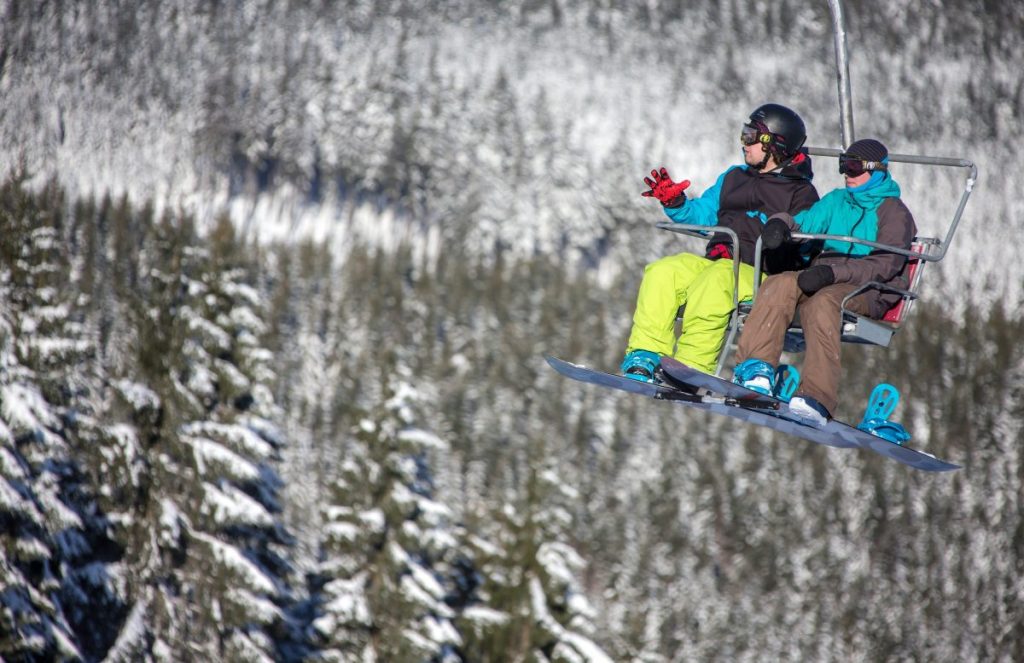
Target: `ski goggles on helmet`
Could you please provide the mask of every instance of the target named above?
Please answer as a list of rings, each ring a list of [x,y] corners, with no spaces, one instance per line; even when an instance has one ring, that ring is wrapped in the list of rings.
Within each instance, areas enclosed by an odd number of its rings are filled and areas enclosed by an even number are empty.
[[[843,175],[847,175],[851,177],[858,177],[866,172],[883,171],[887,170],[887,166],[884,162],[868,161],[864,160],[857,156],[846,153],[841,153],[838,158],[839,162],[839,173]]]
[[[744,146],[750,146],[759,143],[767,147],[773,140],[772,134],[768,132],[766,127],[749,123],[745,123],[741,129],[740,140]]]

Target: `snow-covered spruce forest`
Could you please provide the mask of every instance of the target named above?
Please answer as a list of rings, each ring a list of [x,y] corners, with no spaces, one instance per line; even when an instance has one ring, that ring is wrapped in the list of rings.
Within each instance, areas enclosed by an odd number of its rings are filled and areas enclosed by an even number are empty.
[[[844,348],[843,419],[856,420],[873,384],[885,379],[904,391],[898,417],[915,433],[912,445],[964,465],[957,473],[930,476],[863,452],[829,449],[680,408],[572,384],[546,368],[545,352],[611,369],[620,360],[644,263],[700,244],[653,229],[665,217],[640,194],[644,172],[662,163],[700,191],[738,157],[737,130],[752,108],[767,100],[790,104],[807,119],[811,145],[840,146],[830,18],[824,1],[794,0],[407,2],[0,2],[0,650],[3,661],[487,661],[1023,660],[1024,649],[1024,473],[1020,460],[1024,367],[1019,177],[1024,161],[1017,143],[1024,100],[1024,4],[983,0],[846,2],[857,136],[878,136],[896,153],[966,157],[982,172],[948,258],[926,270],[922,299],[890,349]],[[943,235],[964,184],[964,172],[898,164],[893,171],[924,235]],[[822,193],[840,184],[834,161],[819,159],[815,180]]]

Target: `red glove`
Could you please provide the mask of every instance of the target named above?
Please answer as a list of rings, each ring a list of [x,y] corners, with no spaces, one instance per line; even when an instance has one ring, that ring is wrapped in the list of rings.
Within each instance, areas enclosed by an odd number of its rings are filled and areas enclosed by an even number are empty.
[[[662,167],[658,170],[651,170],[651,177],[645,177],[644,182],[651,189],[640,194],[646,197],[653,197],[660,201],[664,207],[679,207],[685,202],[686,198],[684,191],[691,185],[688,179],[677,183],[672,181],[666,169]]]

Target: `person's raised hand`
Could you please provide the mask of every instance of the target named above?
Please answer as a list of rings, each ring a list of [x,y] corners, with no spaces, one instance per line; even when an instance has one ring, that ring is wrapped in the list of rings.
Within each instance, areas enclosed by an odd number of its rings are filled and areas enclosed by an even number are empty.
[[[664,207],[679,207],[686,201],[685,191],[690,185],[689,180],[683,180],[677,183],[672,180],[668,173],[666,168],[662,167],[660,169],[652,170],[650,176],[643,179],[649,190],[642,192],[642,196],[656,198]]]

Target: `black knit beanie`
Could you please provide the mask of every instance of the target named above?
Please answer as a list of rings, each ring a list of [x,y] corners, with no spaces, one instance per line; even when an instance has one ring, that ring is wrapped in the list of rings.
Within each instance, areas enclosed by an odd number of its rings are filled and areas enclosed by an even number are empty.
[[[888,157],[888,152],[886,147],[879,141],[872,139],[863,139],[853,142],[847,149],[845,153],[858,157],[864,161],[875,162],[881,162]]]

